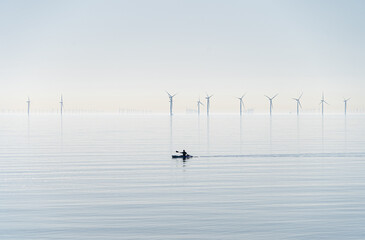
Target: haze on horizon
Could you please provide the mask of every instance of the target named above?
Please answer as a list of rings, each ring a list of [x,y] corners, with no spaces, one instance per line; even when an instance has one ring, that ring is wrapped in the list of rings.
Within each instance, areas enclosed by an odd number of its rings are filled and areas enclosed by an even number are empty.
[[[0,30],[2,34],[0,40],[0,109],[25,109],[28,95],[32,102],[32,109],[54,109],[58,107],[60,95],[64,96],[65,108],[104,110],[116,111],[121,108],[147,110],[168,113],[168,98],[165,90],[178,93],[174,103],[174,112],[184,112],[187,108],[194,109],[199,96],[204,100],[206,92],[215,96],[211,99],[211,112],[238,112],[238,97],[247,92],[245,104],[257,112],[268,112],[268,103],[264,95],[280,94],[274,101],[274,112],[295,112],[295,102],[291,98],[297,97],[303,92],[302,104],[304,110],[318,109],[322,91],[330,105],[326,111],[339,112],[343,111],[343,98],[351,97],[349,112],[356,108],[364,109],[365,66],[365,2],[360,0],[338,1],[298,1],[280,0],[240,1],[190,0],[182,1],[158,0],[116,1],[112,0],[46,1],[5,0],[0,2]]]

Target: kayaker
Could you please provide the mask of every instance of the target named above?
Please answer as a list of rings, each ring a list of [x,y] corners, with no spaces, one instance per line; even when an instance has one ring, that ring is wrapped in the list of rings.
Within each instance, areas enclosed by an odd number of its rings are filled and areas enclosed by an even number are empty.
[[[183,157],[187,157],[188,154],[187,153],[184,149],[181,153],[182,153]]]

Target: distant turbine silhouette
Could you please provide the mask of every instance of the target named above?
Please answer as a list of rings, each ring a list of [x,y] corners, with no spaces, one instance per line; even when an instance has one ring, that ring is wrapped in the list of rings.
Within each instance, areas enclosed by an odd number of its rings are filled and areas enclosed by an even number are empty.
[[[320,105],[322,105],[321,107],[322,117],[324,113],[324,104],[325,102],[328,106],[329,105],[324,99],[324,94],[322,91],[322,98],[320,102]]]
[[[27,111],[29,117],[30,111],[30,99],[29,96],[27,102],[26,100],[27,106]]]
[[[273,106],[272,101],[278,94],[274,95],[276,96],[271,97],[271,98],[266,95],[265,96],[269,99],[270,103],[270,117],[272,114],[272,110]]]
[[[167,93],[169,97],[170,107],[170,116],[174,115],[173,114],[172,112],[173,104],[173,98],[176,94],[176,93],[173,95],[172,95],[168,92],[166,90],[166,94]]]
[[[345,99],[344,97],[344,113],[346,116],[347,112],[347,101],[351,99],[352,98]]]
[[[200,97],[198,101],[197,101],[198,115],[200,115],[200,105],[204,105],[203,106],[205,105],[200,101]]]
[[[210,104],[210,98],[214,95],[210,95],[209,97],[208,93],[206,97],[207,103],[207,116],[209,116]]]
[[[240,98],[238,96],[237,99],[239,99],[240,102],[240,116],[242,116],[242,109],[244,108],[243,97],[247,94],[242,95]]]
[[[302,97],[303,93],[298,97],[300,98],[291,98],[297,102],[297,115],[299,115],[299,107],[302,108],[300,101],[301,97]]]
[[[60,103],[60,113],[62,116],[63,112],[63,97],[61,94],[61,99],[59,103]]]

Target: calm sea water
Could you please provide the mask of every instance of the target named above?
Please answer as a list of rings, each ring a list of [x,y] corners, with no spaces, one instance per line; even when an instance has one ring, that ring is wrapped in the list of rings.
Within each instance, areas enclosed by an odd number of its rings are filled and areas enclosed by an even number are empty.
[[[318,115],[276,115],[271,118],[265,115],[249,115],[241,117],[234,115],[213,115],[209,118],[185,115],[168,116],[162,115],[147,115],[133,116],[105,114],[93,115],[65,115],[61,118],[56,115],[31,115],[29,119],[24,115],[0,115],[0,239],[218,239],[365,239],[365,115],[328,115],[323,118]],[[198,157],[184,161],[171,159],[171,153],[183,149]]]

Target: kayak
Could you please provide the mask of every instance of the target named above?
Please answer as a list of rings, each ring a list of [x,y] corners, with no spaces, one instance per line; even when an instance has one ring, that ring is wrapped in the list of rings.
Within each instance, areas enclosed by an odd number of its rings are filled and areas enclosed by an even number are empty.
[[[179,158],[186,159],[194,157],[190,155],[185,156],[181,155],[172,155],[172,158]]]

